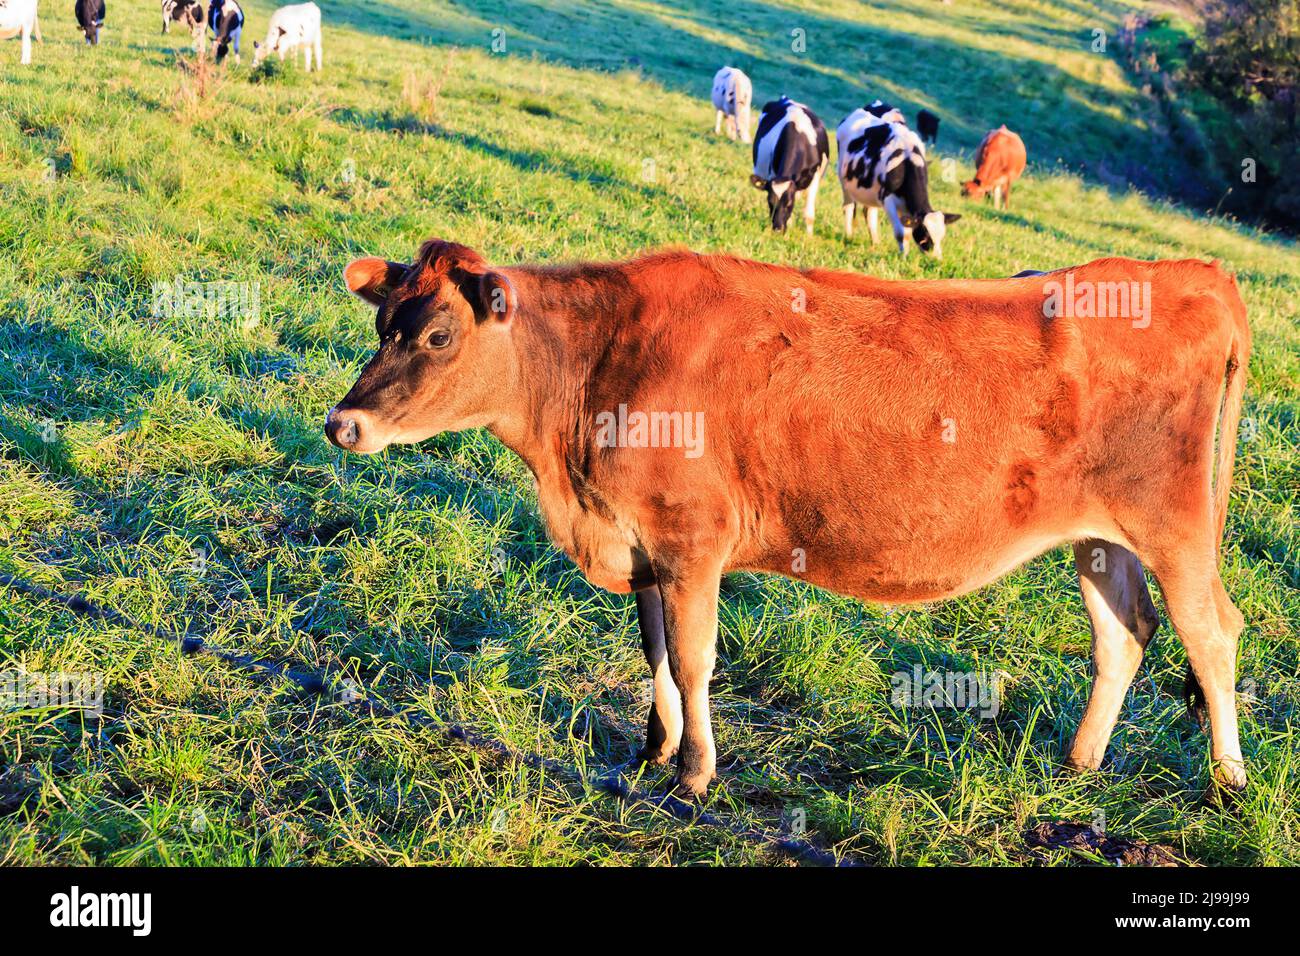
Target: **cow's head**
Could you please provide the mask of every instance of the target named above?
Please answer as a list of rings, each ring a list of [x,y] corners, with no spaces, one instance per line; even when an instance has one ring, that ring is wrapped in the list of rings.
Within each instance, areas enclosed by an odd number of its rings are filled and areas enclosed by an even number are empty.
[[[925,252],[931,252],[939,259],[942,255],[942,242],[946,234],[946,226],[960,219],[962,215],[935,211],[930,211],[922,216],[904,215],[900,217],[903,225],[912,230],[912,236],[918,247]]]
[[[793,181],[771,182],[751,174],[751,185],[766,191],[772,229],[779,232],[784,231],[787,225],[794,208],[796,190]]]
[[[962,184],[963,195],[969,198],[979,198],[985,195],[989,192],[989,187],[981,183],[978,176]]]
[[[340,448],[364,454],[376,453],[390,444],[418,442],[438,434],[492,424],[504,390],[517,376],[517,359],[511,344],[510,326],[516,307],[514,287],[504,274],[490,270],[478,254],[464,245],[429,239],[412,265],[368,257],[353,261],[344,271],[348,290],[375,307],[379,348],[345,397],[326,416],[325,431],[329,440]]]
[[[257,67],[271,52],[279,52],[281,40],[287,31],[283,28],[278,28],[277,35],[266,44],[263,44],[257,41],[254,42],[254,52],[252,62],[253,67]]]
[[[102,5],[91,3],[78,6],[78,17],[85,17],[81,24],[85,37],[86,45],[97,45],[103,17],[103,9]]]

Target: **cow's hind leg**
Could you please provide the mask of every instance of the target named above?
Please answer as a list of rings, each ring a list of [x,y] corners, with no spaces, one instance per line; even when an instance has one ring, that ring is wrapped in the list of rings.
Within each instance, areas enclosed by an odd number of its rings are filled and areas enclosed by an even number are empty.
[[[665,764],[674,756],[680,744],[683,724],[681,694],[673,680],[668,661],[665,634],[663,604],[658,585],[636,592],[636,604],[642,645],[653,679],[653,699],[650,707],[645,743],[637,758],[644,763]]]
[[[1070,767],[1079,770],[1096,769],[1100,765],[1128,690],[1142,660],[1145,648],[1158,627],[1159,620],[1148,590],[1142,565],[1133,553],[1116,544],[1090,539],[1074,544],[1074,554],[1080,589],[1089,615],[1092,634],[1093,682],[1085,712],[1071,746],[1067,762]]]
[[[1167,561],[1152,564],[1152,569],[1163,592],[1171,621],[1186,650],[1192,677],[1190,690],[1199,696],[1209,716],[1214,782],[1227,790],[1240,790],[1247,782],[1239,741],[1235,693],[1235,670],[1239,635],[1244,625],[1242,617],[1229,598],[1218,576],[1214,548],[1206,546],[1174,553]]]

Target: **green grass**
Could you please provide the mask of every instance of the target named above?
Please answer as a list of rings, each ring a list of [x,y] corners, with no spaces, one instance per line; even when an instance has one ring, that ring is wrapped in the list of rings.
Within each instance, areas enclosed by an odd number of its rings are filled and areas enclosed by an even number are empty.
[[[1030,863],[1020,832],[1039,819],[1105,820],[1110,832],[1161,841],[1203,863],[1300,864],[1297,757],[1300,419],[1300,257],[1294,244],[1098,183],[1097,177],[1146,166],[1157,180],[1183,161],[1149,124],[1157,112],[1108,56],[1090,51],[1094,27],[1113,33],[1129,6],[1061,0],[1004,2],[705,0],[686,9],[645,0],[589,4],[325,2],[325,74],[271,68],[250,82],[249,57],[272,4],[250,2],[245,57],[206,100],[188,102],[152,6],[116,6],[99,49],[83,48],[65,11],[47,14],[32,68],[19,69],[16,42],[0,48],[0,569],[67,586],[154,624],[193,628],[224,647],[341,670],[390,699],[486,729],[516,746],[595,771],[625,761],[642,733],[647,679],[629,599],[597,592],[545,541],[527,469],[484,433],[447,436],[372,459],[342,458],[321,440],[322,413],[346,391],[372,344],[372,314],[343,291],[341,268],[358,253],[405,257],[428,235],[457,239],[502,262],[621,257],[665,243],[896,277],[1000,276],[1114,255],[1221,258],[1239,275],[1256,338],[1223,567],[1228,587],[1248,620],[1241,651],[1243,742],[1253,780],[1236,811],[1203,806],[1208,748],[1178,699],[1185,656],[1167,628],[1155,641],[1123,713],[1105,770],[1084,779],[1057,771],[1088,691],[1087,625],[1066,552],[1052,552],[982,593],[942,604],[889,612],[788,581],[736,574],[725,583],[714,713],[723,775],[711,800],[715,811],[768,828],[799,807],[817,838],[875,863]],[[773,859],[728,835],[578,790],[385,719],[368,718],[0,589],[0,655],[30,671],[100,671],[108,693],[102,720],[59,709],[0,713],[0,863],[757,863]],[[823,189],[815,237],[769,235],[743,147],[711,135],[710,76],[726,61],[749,69],[760,101],[786,91],[816,108],[829,125],[876,94],[943,116],[934,201],[965,216],[950,231],[943,262],[841,239],[836,186]],[[888,676],[914,665],[1007,672],[999,716],[892,706]],[[957,184],[983,131],[1004,121],[1024,135],[1033,163],[1008,212],[961,200]],[[177,277],[258,284],[261,321],[150,318],[152,283]],[[412,104],[402,93],[409,70],[434,94]],[[791,52],[793,29],[806,30],[807,53]]]

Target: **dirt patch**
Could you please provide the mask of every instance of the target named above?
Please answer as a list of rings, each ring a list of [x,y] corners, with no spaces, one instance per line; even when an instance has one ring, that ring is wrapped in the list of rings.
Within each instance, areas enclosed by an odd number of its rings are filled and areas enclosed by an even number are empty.
[[[1028,845],[1041,851],[1060,850],[1083,855],[1094,860],[1099,857],[1112,864],[1126,866],[1181,866],[1185,863],[1168,847],[1139,840],[1099,833],[1088,824],[1069,822],[1053,822],[1043,821],[1026,831],[1025,840]],[[1045,859],[1048,853],[1038,853]]]

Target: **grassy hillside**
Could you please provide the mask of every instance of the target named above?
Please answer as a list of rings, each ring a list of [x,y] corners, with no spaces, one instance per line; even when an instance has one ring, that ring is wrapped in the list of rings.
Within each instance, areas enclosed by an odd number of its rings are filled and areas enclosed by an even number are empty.
[[[1293,245],[1099,184],[1146,165],[1157,179],[1180,162],[1149,123],[1154,110],[1108,57],[1091,51],[1094,27],[1112,35],[1128,6],[1064,0],[938,3],[927,0],[571,4],[318,1],[326,13],[325,74],[307,77],[294,67],[252,78],[248,59],[273,4],[250,1],[244,60],[200,97],[147,4],[113,6],[101,48],[84,49],[65,10],[46,10],[32,68],[19,69],[17,42],[0,44],[0,569],[75,588],[150,622],[198,631],[222,646],[347,671],[362,686],[591,771],[630,757],[643,726],[648,684],[630,600],[595,591],[544,539],[527,469],[485,434],[468,433],[366,459],[341,457],[321,439],[321,416],[348,388],[373,343],[372,315],[342,290],[341,268],[358,253],[405,257],[429,234],[466,242],[497,262],[619,257],[666,243],[897,277],[997,276],[1109,256],[1222,258],[1239,275],[1256,338],[1224,560],[1226,583],[1248,621],[1241,652],[1243,743],[1253,778],[1235,813],[1202,806],[1208,750],[1177,699],[1186,660],[1167,628],[1153,642],[1100,775],[1079,779],[1057,770],[1088,690],[1087,624],[1067,554],[1058,550],[971,598],[890,612],[787,581],[736,574],[725,584],[714,712],[722,771],[712,809],[770,829],[801,808],[813,835],[876,863],[1028,863],[1022,829],[1042,819],[1104,820],[1109,832],[1167,842],[1184,858],[1207,863],[1300,863],[1295,732],[1300,642],[1297,419],[1300,415],[1300,259]],[[0,712],[0,863],[771,863],[733,836],[575,790],[381,718],[365,718],[0,589],[0,669],[103,672],[108,694],[102,720],[53,709]],[[966,216],[950,230],[942,262],[841,239],[838,186],[823,189],[815,237],[769,235],[744,146],[711,136],[710,76],[726,61],[749,69],[760,101],[788,91],[833,123],[877,94],[943,116],[934,202]],[[1007,673],[999,716],[893,706],[889,675],[914,666]],[[1005,213],[961,200],[957,184],[983,131],[1004,121],[1024,134],[1034,166]],[[257,318],[151,318],[154,282],[248,282],[261,299]]]

